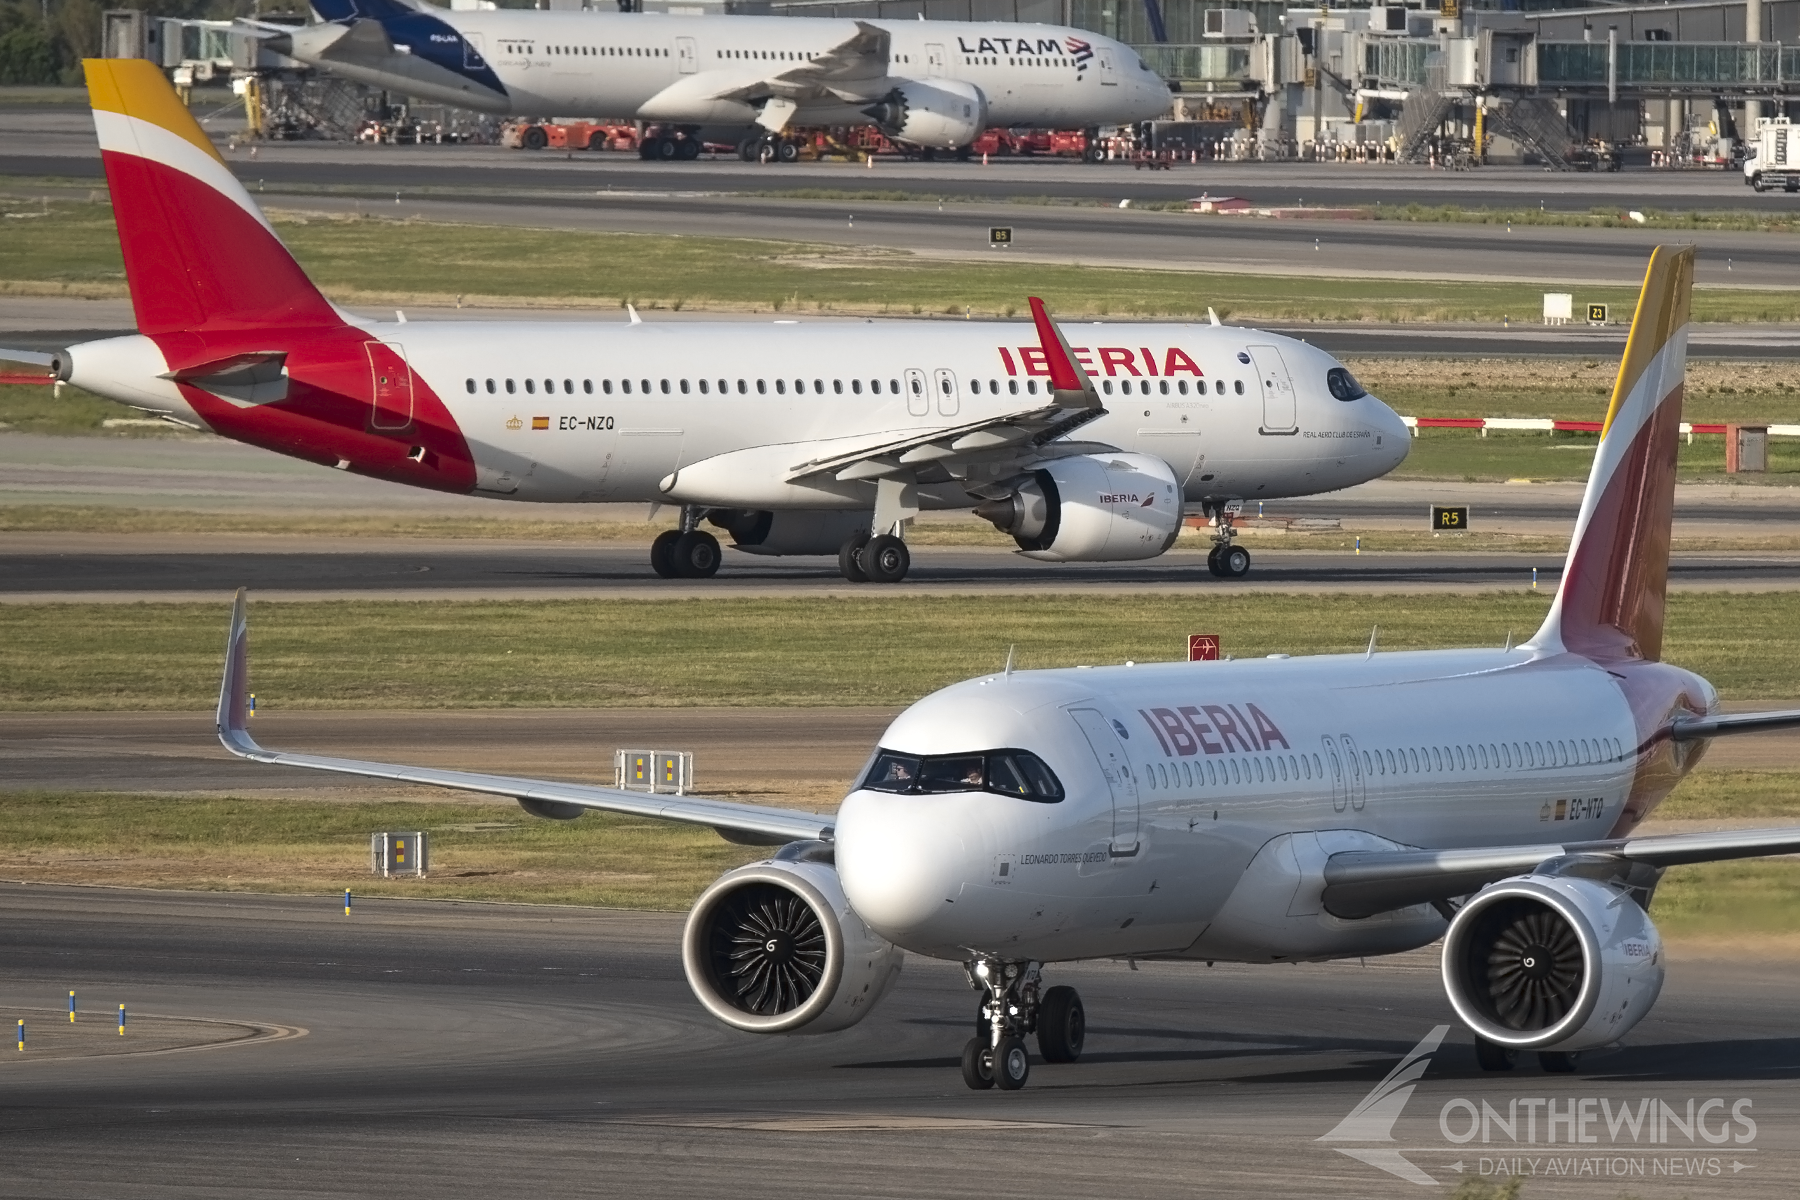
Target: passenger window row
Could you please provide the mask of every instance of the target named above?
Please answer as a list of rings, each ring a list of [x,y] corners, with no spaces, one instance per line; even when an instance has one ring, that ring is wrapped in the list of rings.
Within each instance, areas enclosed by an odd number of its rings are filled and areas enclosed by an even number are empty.
[[[787,379],[757,380],[730,379],[639,380],[617,380],[619,394],[732,394],[769,394],[789,395],[790,385]],[[560,386],[556,379],[478,379],[471,377],[465,380],[466,391],[472,395],[484,390],[489,394],[515,394],[520,390],[529,395],[557,395]],[[864,379],[829,380],[831,394],[865,394]],[[1159,380],[1160,394],[1171,395],[1171,381],[1179,395],[1189,395],[1189,381]],[[882,395],[885,383],[878,379],[866,380],[866,394]],[[809,388],[813,394],[827,394],[827,380],[811,379]],[[792,379],[791,394],[807,394],[809,380]],[[984,384],[987,394],[1001,395],[1001,382],[992,378]],[[897,378],[885,381],[886,394],[899,395],[902,389]],[[576,393],[576,381],[566,378],[560,381],[561,394]],[[598,382],[601,394],[612,395],[615,391],[615,381],[608,379]],[[592,379],[580,380],[580,392],[594,395],[597,386]],[[1017,396],[1021,390],[1019,379],[1006,380],[1006,392]],[[972,395],[984,391],[983,381],[971,378],[967,384]],[[1027,379],[1023,391],[1034,396],[1040,391],[1036,379]],[[1139,380],[1139,392],[1144,395],[1152,394],[1151,380]],[[1206,387],[1202,380],[1193,384],[1195,395],[1205,395]],[[1100,385],[1106,394],[1114,394],[1113,380],[1106,380]],[[940,388],[948,395],[952,386],[949,378],[940,379]],[[1216,394],[1225,394],[1226,382],[1216,380]],[[1131,380],[1120,384],[1122,394],[1131,394]],[[1236,392],[1243,395],[1244,384],[1237,380]],[[1048,394],[1051,386],[1046,382],[1043,391]],[[920,392],[916,382],[912,391]]]
[[[1189,395],[1189,382],[1185,380],[1175,380],[1162,379],[1157,381],[1159,394],[1170,395],[1172,390],[1181,395]],[[1152,395],[1152,381],[1148,379],[1135,380],[1138,394]],[[1120,394],[1131,395],[1133,380],[1126,379],[1119,381],[1118,388]],[[1106,379],[1100,382],[1100,390],[1107,395],[1114,394],[1114,380]],[[1207,395],[1205,380],[1198,380],[1193,385],[1195,395]],[[1226,395],[1226,380],[1214,380],[1215,394]],[[1245,395],[1245,386],[1242,380],[1233,381],[1236,395]]]
[[[1360,750],[1361,771],[1365,779],[1384,776],[1470,771],[1525,770],[1620,762],[1627,756],[1624,744],[1617,739],[1580,739]],[[1319,754],[1234,756],[1225,759],[1145,764],[1143,775],[1151,790],[1209,787],[1326,779]]]
[[[616,384],[618,394],[715,394],[725,395],[733,392],[733,381],[728,379],[672,380],[664,378],[658,381],[621,379]],[[521,385],[513,379],[479,381],[472,377],[465,380],[466,391],[471,395],[478,392],[515,394]],[[752,381],[740,378],[734,382],[736,394],[767,394],[770,390],[770,381],[759,379]],[[540,392],[540,381],[528,377],[521,382],[524,393],[534,395]],[[541,381],[541,393],[549,395],[558,393],[558,380],[547,378]],[[883,393],[884,383],[878,379],[868,379],[866,391],[872,395]],[[862,379],[848,380],[850,394],[864,395],[865,385]],[[605,379],[599,382],[599,391],[607,396],[615,393],[615,380]],[[775,379],[772,390],[777,394],[789,394],[789,380]],[[808,389],[808,381],[796,378],[792,383],[793,394],[804,394]],[[585,394],[595,394],[595,384],[592,379],[582,379],[579,389]],[[899,380],[887,380],[885,386],[888,394],[899,395],[901,390]],[[825,394],[827,381],[815,379],[810,383],[814,394]],[[566,378],[561,381],[562,394],[575,394],[575,381]],[[831,380],[831,390],[838,395],[846,391],[846,380]]]

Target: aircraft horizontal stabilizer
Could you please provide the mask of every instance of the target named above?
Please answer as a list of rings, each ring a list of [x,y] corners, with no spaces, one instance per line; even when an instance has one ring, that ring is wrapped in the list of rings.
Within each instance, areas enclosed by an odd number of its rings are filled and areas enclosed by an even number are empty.
[[[1327,912],[1344,919],[1358,919],[1401,908],[1467,895],[1499,880],[1534,870],[1547,863],[1577,856],[1583,861],[1565,873],[1604,877],[1614,872],[1623,878],[1633,864],[1661,867],[1744,858],[1800,853],[1800,826],[1774,829],[1675,834],[1603,840],[1472,849],[1343,852],[1330,857],[1325,864],[1322,901]]]
[[[568,818],[590,809],[710,826],[728,840],[741,844],[780,845],[799,840],[830,840],[833,831],[831,818],[815,813],[744,805],[727,801],[688,796],[653,795],[571,783],[273,751],[262,748],[248,732],[248,673],[246,591],[238,590],[229,632],[216,726],[221,743],[234,755],[264,764],[297,767],[511,797],[535,815]]]
[[[49,367],[54,364],[54,357],[49,354],[31,351],[9,349],[0,347],[0,362],[9,362],[35,366]]]

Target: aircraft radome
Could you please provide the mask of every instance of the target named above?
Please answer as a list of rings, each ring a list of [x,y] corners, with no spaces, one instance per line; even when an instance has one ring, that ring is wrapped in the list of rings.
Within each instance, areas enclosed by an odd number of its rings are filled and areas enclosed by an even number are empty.
[[[1442,976],[1451,1006],[1475,1036],[1480,1065],[1502,1071],[1528,1050],[1551,1072],[1577,1069],[1580,1052],[1618,1042],[1651,1011],[1665,977],[1661,941],[1647,909],[1666,866],[1800,851],[1800,828],[1638,836],[1637,829],[1720,735],[1800,725],[1800,711],[1722,715],[1708,681],[1660,659],[1694,249],[1654,251],[1555,601],[1535,637],[1513,647],[1301,657],[1000,672],[959,683],[917,701],[891,724],[835,815],[263,750],[247,733],[247,625],[240,591],[230,629],[217,726],[227,748],[250,760],[512,796],[535,815],[570,820],[593,808],[710,825],[731,841],[780,845],[769,859],[725,873],[694,904],[681,946],[689,982],[705,1008],[728,1026],[759,1033],[829,1033],[861,1021],[895,982],[905,951],[963,963],[981,1001],[982,1031],[963,1048],[962,1072],[970,1088],[1020,1088],[1030,1071],[1027,1034],[1050,1063],[1079,1058],[1087,1020],[1073,988],[1049,985],[1057,963],[1097,957],[1281,963],[1383,955],[1443,941]]]
[[[1212,573],[1243,576],[1251,557],[1234,539],[1233,516],[1244,502],[1327,492],[1383,476],[1407,455],[1405,424],[1327,353],[1292,338],[1222,325],[1114,324],[1059,328],[1034,298],[1034,324],[981,322],[592,324],[363,321],[329,303],[306,277],[153,65],[129,60],[89,60],[89,86],[139,333],[73,345],[53,358],[57,377],[145,412],[314,463],[420,488],[524,502],[640,502],[681,506],[681,525],[654,540],[650,560],[662,576],[710,577],[722,559],[706,521],[753,555],[836,555],[846,578],[897,583],[908,571],[907,524],[923,509],[973,509],[1013,537],[1023,555],[1052,562],[1147,560],[1170,548],[1190,511],[1215,517]]]

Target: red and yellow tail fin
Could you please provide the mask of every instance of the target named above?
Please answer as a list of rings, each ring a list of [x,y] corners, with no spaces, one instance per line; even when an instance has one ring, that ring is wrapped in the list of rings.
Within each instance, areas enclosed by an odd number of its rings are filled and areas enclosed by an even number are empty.
[[[1529,644],[1542,651],[1565,650],[1603,661],[1637,658],[1655,660],[1660,657],[1695,250],[1690,247],[1658,247],[1652,254],[1556,600],[1545,623]]]
[[[139,330],[147,334],[342,324],[336,313],[301,270],[157,67],[144,60],[88,59],[84,69]]]

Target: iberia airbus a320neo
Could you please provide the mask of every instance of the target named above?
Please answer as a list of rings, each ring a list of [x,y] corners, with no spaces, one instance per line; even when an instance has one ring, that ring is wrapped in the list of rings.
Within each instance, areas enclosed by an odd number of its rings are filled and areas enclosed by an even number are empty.
[[[725,873],[693,906],[682,943],[686,976],[703,1006],[726,1025],[757,1033],[829,1033],[863,1020],[897,978],[905,951],[960,962],[981,999],[981,1032],[964,1046],[962,1074],[971,1088],[1020,1088],[1031,1069],[1030,1033],[1044,1062],[1075,1062],[1085,1045],[1085,1010],[1072,987],[1048,984],[1058,963],[1097,957],[1283,963],[1391,954],[1442,941],[1442,977],[1450,1007],[1473,1036],[1482,1067],[1503,1071],[1528,1050],[1550,1071],[1576,1070],[1579,1053],[1626,1038],[1656,1002],[1664,977],[1663,949],[1648,910],[1667,866],[1800,851],[1800,828],[1644,835],[1638,829],[1719,735],[1800,725],[1800,711],[1723,715],[1707,680],[1660,659],[1694,249],[1654,252],[1555,600],[1541,628],[1522,646],[1229,661],[1010,671],[974,678],[923,698],[892,722],[835,815],[264,750],[247,733],[247,632],[241,592],[229,634],[217,726],[227,748],[250,760],[513,796],[534,815],[567,820],[593,808],[709,825],[731,840],[781,846],[767,860]]]
[[[909,569],[904,531],[921,509],[976,508],[1032,557],[1055,562],[1154,558],[1173,544],[1187,510],[1217,516],[1213,573],[1242,576],[1250,555],[1233,541],[1231,516],[1244,501],[1327,492],[1381,476],[1405,458],[1409,441],[1404,423],[1329,355],[1294,339],[1221,325],[1106,325],[1060,329],[1033,299],[1034,323],[629,324],[368,322],[337,309],[313,287],[158,71],[145,61],[93,60],[87,80],[140,333],[74,345],[53,359],[57,376],[114,400],[275,452],[409,486],[529,502],[645,502],[681,506],[681,527],[657,538],[650,556],[660,574],[702,578],[718,570],[721,550],[706,521],[749,553],[836,555],[847,578],[897,582]]]

